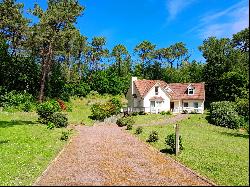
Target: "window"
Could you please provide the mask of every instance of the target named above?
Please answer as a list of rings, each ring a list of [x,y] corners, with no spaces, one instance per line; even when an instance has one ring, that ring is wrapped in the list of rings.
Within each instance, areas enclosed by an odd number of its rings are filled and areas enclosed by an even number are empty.
[[[192,88],[188,88],[188,95],[193,95],[194,93],[194,89]]]
[[[182,103],[184,104],[184,107],[188,107],[188,103],[186,102]]]
[[[155,95],[158,95],[158,88],[160,87],[155,87]]]
[[[198,102],[194,102],[193,105],[194,108],[198,108]]]

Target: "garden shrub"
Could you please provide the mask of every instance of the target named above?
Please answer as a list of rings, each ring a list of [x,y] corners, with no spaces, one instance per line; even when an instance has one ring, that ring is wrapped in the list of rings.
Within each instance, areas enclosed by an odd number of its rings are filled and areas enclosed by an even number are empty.
[[[55,100],[50,100],[52,101],[48,101],[40,103],[37,107],[37,112],[39,116],[39,119],[38,119],[40,122],[45,124],[48,123],[50,118],[52,114],[61,110],[61,109],[57,101]]]
[[[140,126],[136,128],[136,130],[135,134],[141,134],[143,132],[143,128]]]
[[[116,123],[119,127],[121,127],[129,125],[134,125],[135,122],[133,118],[131,117],[123,117],[119,119],[118,119]]]
[[[162,115],[171,115],[172,114],[171,111],[163,111],[159,113]]]
[[[54,123],[50,122],[48,122],[47,127],[47,129],[54,129],[55,127]]]
[[[170,147],[172,153],[176,152],[175,151],[176,139],[176,137],[174,133],[169,135],[168,135],[165,140],[166,145]],[[179,136],[179,146],[180,150],[183,150],[184,149],[182,143],[182,138],[183,137]]]
[[[55,127],[59,128],[63,127],[67,127],[68,125],[68,119],[66,115],[67,114],[59,113],[54,113],[49,117],[48,121],[53,123]]]
[[[60,99],[57,99],[57,101],[62,111],[63,109],[64,111],[68,108],[67,107],[64,101]]]
[[[247,99],[243,99],[237,98],[236,101],[236,111],[237,111],[239,115],[243,116],[245,119],[245,121],[249,121],[249,100]]]
[[[109,117],[113,115],[118,115],[116,114],[120,113],[121,106],[122,106],[120,101],[116,98],[112,98],[112,99],[105,103],[101,104],[102,103],[94,104],[91,107],[91,111],[92,113],[91,118],[95,120],[104,120],[104,119]]]
[[[132,116],[136,116],[140,113],[138,112],[132,112],[131,116],[132,114]]]
[[[70,133],[70,131],[62,131],[62,133],[60,139],[66,141],[68,140]]]
[[[33,96],[31,94],[23,92],[18,92],[14,90],[10,92],[1,93],[0,98],[0,107],[3,107],[3,110],[8,111],[12,110],[23,111],[27,112],[33,110],[36,106],[35,100]]]
[[[129,123],[128,125],[127,123],[127,127],[126,130],[132,130],[133,126],[133,124]]]
[[[141,111],[137,114],[141,115],[145,115],[147,114],[143,111]]]
[[[188,114],[188,111],[187,110],[183,110],[182,113],[184,114]]]
[[[236,109],[237,107],[235,103],[233,102],[226,101],[223,101],[219,102],[215,102],[211,103],[210,108],[210,122],[215,125],[216,125],[233,129],[237,129],[243,126],[244,124],[244,118],[237,113]]]
[[[159,136],[157,131],[152,131],[150,134],[148,139],[147,142],[155,142],[159,140]]]

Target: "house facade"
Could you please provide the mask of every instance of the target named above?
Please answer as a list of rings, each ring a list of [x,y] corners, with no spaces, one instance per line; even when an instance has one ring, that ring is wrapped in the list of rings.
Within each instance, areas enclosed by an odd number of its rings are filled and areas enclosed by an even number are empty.
[[[191,112],[202,113],[204,112],[205,90],[205,82],[199,83],[172,83],[168,84],[161,80],[138,80],[137,77],[132,77],[131,84],[129,89],[126,95],[128,102],[128,107],[124,109],[130,112],[138,112],[143,111],[147,113],[158,113],[162,111],[171,111],[174,113]]]

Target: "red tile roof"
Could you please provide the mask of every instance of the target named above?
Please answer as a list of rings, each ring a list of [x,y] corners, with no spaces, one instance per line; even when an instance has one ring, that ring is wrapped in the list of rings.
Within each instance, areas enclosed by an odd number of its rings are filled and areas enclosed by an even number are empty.
[[[165,88],[169,87],[173,92],[168,92],[168,93],[171,97],[172,100],[177,100],[181,99],[190,100],[190,99],[195,100],[193,99],[201,100],[205,100],[205,84],[204,82],[200,83],[171,83],[167,84],[167,83],[161,80],[135,80],[134,83],[141,97],[144,97],[155,84],[158,83],[160,87],[164,89],[165,91]],[[188,95],[187,90],[188,92],[187,87],[191,84],[195,89],[194,94],[192,95]]]
[[[144,97],[149,91],[156,83],[160,83],[159,84],[163,89],[167,84],[167,83],[163,81],[159,80],[147,80],[143,79],[145,80],[138,80],[134,81],[136,87],[141,97]]]

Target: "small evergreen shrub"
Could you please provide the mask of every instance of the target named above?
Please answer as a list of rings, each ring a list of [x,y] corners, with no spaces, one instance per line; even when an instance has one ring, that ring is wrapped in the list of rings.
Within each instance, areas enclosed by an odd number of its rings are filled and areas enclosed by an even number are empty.
[[[249,100],[247,99],[241,99],[237,98],[236,101],[236,111],[237,111],[239,115],[243,116],[246,122],[249,121]]]
[[[183,110],[182,113],[184,114],[188,114],[188,111],[187,110]]]
[[[118,119],[116,123],[119,127],[121,127],[129,125],[134,125],[135,122],[133,118],[131,117],[123,117],[119,119]]]
[[[47,129],[54,129],[55,127],[54,123],[50,122],[48,122],[47,127]]]
[[[59,105],[57,101],[53,100],[49,101],[47,101],[39,104],[37,107],[37,113],[39,117],[39,122],[46,124],[48,123],[50,118],[52,114],[61,110]]]
[[[136,128],[136,130],[135,134],[141,134],[143,132],[143,128],[140,126]]]
[[[143,111],[141,111],[137,114],[141,115],[145,115],[147,114]]]
[[[62,131],[62,133],[60,139],[64,141],[67,141],[69,137],[70,133],[70,131]]]
[[[120,113],[121,106],[122,106],[120,101],[116,98],[112,98],[112,99],[105,103],[101,104],[93,104],[91,107],[91,111],[92,113],[91,118],[95,120],[104,120],[104,119],[109,117],[113,115],[118,115],[116,114]]]
[[[170,148],[173,153],[175,152],[176,138],[175,134],[174,133],[169,135],[168,135],[165,140],[165,144],[170,147]],[[182,139],[181,135],[180,137],[179,135],[179,146],[180,150],[183,150]]]
[[[171,115],[172,114],[171,111],[163,111],[159,113],[162,115]]]
[[[129,124],[127,124],[127,126],[126,130],[132,130],[133,126],[131,123]]]
[[[215,102],[211,103],[210,108],[210,122],[215,125],[229,128],[233,129],[237,129],[243,126],[244,124],[244,119],[242,116],[238,115],[237,110],[236,112],[237,107],[235,103],[227,101],[222,101],[220,102]]]
[[[147,142],[155,142],[159,140],[159,136],[157,131],[152,131],[150,134],[148,139]]]
[[[59,113],[53,113],[49,118],[49,122],[52,122],[53,123],[55,127],[59,128],[63,127],[67,127],[68,125],[68,119],[66,115],[67,114]]]

